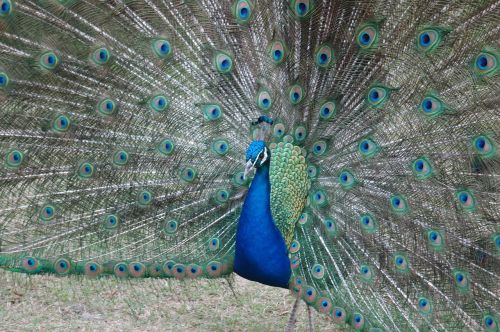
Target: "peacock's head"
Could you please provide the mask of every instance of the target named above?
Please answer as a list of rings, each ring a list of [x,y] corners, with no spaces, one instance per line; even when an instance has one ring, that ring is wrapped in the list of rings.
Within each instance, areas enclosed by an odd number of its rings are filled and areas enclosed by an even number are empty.
[[[270,152],[266,146],[264,141],[260,140],[256,140],[251,143],[246,152],[246,164],[244,174],[245,179],[247,174],[255,168],[259,168],[269,161]]]

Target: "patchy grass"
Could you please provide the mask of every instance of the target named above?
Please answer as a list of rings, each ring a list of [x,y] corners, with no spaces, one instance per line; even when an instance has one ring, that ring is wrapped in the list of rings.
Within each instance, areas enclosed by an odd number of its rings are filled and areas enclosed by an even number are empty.
[[[159,279],[133,279],[121,280],[110,278],[94,280],[79,276],[61,277],[50,275],[27,275],[7,272],[0,269],[0,331],[63,331],[70,330],[93,331],[207,331],[283,331],[287,323],[294,299],[287,290],[274,288],[251,282],[237,276],[233,280],[235,295],[226,280],[189,280],[183,281]],[[331,320],[312,309],[314,326],[317,331],[336,330]],[[298,310],[296,331],[307,331],[309,327],[305,303],[301,303]]]

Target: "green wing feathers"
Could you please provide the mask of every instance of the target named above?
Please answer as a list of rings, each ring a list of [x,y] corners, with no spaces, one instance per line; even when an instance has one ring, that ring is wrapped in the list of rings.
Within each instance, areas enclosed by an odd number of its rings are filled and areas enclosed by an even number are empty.
[[[292,242],[295,225],[299,217],[305,206],[306,200],[310,185],[306,170],[307,167],[305,158],[300,147],[287,143],[279,142],[281,143],[271,145],[271,162],[270,169],[271,191],[271,207],[273,219],[285,238],[287,246]]]

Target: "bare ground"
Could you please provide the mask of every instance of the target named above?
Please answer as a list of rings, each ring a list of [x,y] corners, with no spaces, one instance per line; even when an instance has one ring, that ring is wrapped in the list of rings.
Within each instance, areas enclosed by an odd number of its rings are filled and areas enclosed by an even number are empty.
[[[233,279],[234,295],[227,280],[188,280],[184,281],[159,279],[120,280],[112,278],[94,280],[79,276],[61,277],[50,275],[27,275],[7,272],[0,269],[0,331],[7,331],[195,331],[283,331],[287,323],[294,300],[287,290],[274,288],[251,282],[237,276]],[[332,331],[337,328],[330,319],[312,310],[315,331]],[[302,301],[298,310],[296,331],[308,331],[308,321],[306,307]]]

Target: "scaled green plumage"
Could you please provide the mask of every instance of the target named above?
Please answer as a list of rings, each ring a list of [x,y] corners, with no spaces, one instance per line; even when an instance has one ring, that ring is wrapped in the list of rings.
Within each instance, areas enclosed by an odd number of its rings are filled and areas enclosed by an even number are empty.
[[[280,143],[271,146],[271,163],[270,170],[271,192],[271,208],[274,221],[284,236],[286,244],[289,246],[293,238],[294,230],[297,221],[305,206],[306,200],[310,186],[310,182],[307,176],[306,170],[307,164],[300,148],[289,143]]]

